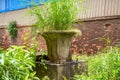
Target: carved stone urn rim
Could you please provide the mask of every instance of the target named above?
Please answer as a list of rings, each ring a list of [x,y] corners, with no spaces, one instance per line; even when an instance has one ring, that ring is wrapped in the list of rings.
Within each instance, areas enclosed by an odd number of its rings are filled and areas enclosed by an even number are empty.
[[[43,32],[79,32],[81,30],[76,29],[72,29],[70,30],[47,30]]]
[[[57,34],[62,33],[69,33],[67,34],[71,33],[81,36],[81,34],[82,34],[80,30],[76,29],[73,29],[69,30],[53,30],[49,31],[51,30],[45,31],[40,35],[44,35],[46,33],[59,33]]]

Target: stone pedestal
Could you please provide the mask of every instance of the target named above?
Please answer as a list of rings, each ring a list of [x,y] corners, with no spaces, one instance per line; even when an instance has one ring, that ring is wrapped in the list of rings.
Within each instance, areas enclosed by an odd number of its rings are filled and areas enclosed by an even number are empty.
[[[62,64],[57,64],[49,62],[45,62],[47,63],[42,64],[41,62],[36,62],[36,69],[35,67],[36,72],[36,76],[40,78],[40,79],[45,76],[48,76],[50,80],[64,80],[63,77],[67,79],[68,80],[73,80],[73,76],[76,74],[80,74],[84,72],[87,73],[87,66],[85,61],[76,61],[78,62],[74,61],[69,61],[71,62],[67,62]],[[46,69],[45,70],[45,66],[48,68]],[[46,65],[44,66],[44,64]]]

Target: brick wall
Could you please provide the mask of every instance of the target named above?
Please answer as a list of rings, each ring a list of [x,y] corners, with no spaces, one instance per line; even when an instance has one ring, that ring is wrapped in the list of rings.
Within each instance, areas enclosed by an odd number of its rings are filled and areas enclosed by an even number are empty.
[[[0,28],[0,47],[4,48],[5,49],[6,49],[12,45],[24,45],[33,44],[31,43],[36,44],[37,42],[38,46],[38,50],[42,49],[46,50],[46,47],[45,40],[40,36],[37,37],[36,40],[33,40],[34,37],[31,35],[31,30],[30,26],[20,26],[16,27],[18,28],[18,33],[17,38],[13,39],[10,37],[8,32],[7,29],[3,28],[6,26],[2,26],[4,27]]]
[[[113,45],[119,42],[120,40],[120,18],[115,18],[113,19],[106,19],[90,20],[86,20],[80,23],[78,22],[74,24],[74,25],[82,31],[82,35],[81,37],[73,38],[71,48],[71,52],[81,53],[86,52],[89,54],[91,54],[95,53],[100,50],[102,49],[110,43],[110,45]],[[18,38],[14,39],[16,40],[11,40],[7,31],[5,28],[0,28],[0,46],[1,46],[5,49],[9,47],[9,46],[13,44],[17,45],[21,45],[25,44],[25,42],[31,43],[31,39],[32,40],[30,36],[30,27],[26,26],[19,26],[18,29]],[[42,49],[46,50],[46,45],[45,40],[41,37],[37,37],[37,44],[39,45],[38,50]],[[27,36],[27,40],[26,38]]]
[[[4,28],[0,28],[0,46],[5,49],[9,47],[10,43],[10,38],[9,40],[8,35],[5,29]]]
[[[105,19],[93,20],[95,19],[91,20],[87,20],[80,23],[82,24],[76,24],[74,25],[82,31],[82,36],[80,37],[74,38],[72,42],[72,44],[71,51],[74,52],[80,53],[87,52],[88,54],[92,54],[95,53],[100,50],[104,48],[105,46],[110,45],[114,45],[120,41],[120,18],[116,18],[112,19]]]

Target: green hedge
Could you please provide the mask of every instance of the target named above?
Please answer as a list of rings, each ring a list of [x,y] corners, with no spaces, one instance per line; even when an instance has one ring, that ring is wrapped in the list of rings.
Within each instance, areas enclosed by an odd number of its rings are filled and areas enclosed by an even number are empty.
[[[86,75],[83,73],[82,75],[78,75],[76,74],[74,78],[74,80],[120,80],[120,48],[116,47],[110,47],[108,48],[107,49],[107,50],[103,52],[99,52],[99,54],[94,56],[91,56],[86,58],[88,62],[88,75]]]

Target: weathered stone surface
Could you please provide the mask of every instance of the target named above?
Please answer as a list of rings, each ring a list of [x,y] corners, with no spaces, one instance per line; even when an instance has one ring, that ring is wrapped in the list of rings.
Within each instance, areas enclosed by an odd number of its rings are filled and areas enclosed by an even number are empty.
[[[51,62],[58,63],[64,62],[68,60],[69,58],[69,49],[71,44],[71,40],[74,34],[75,36],[76,33],[80,33],[81,34],[79,30],[54,30],[56,31],[51,31],[43,32],[42,36],[45,38],[47,45],[48,52],[48,56]]]
[[[42,63],[38,62],[36,62],[36,69],[35,67],[36,72],[36,76],[38,76],[41,80],[44,76],[48,76],[50,80],[64,80],[63,77],[64,77],[68,80],[73,80],[73,76],[76,74],[80,74],[84,72],[87,74],[87,66],[85,61],[77,61],[79,62],[73,61],[69,61],[71,62],[67,62],[62,64],[57,64],[49,62],[44,63],[47,68],[46,70],[44,66]]]

